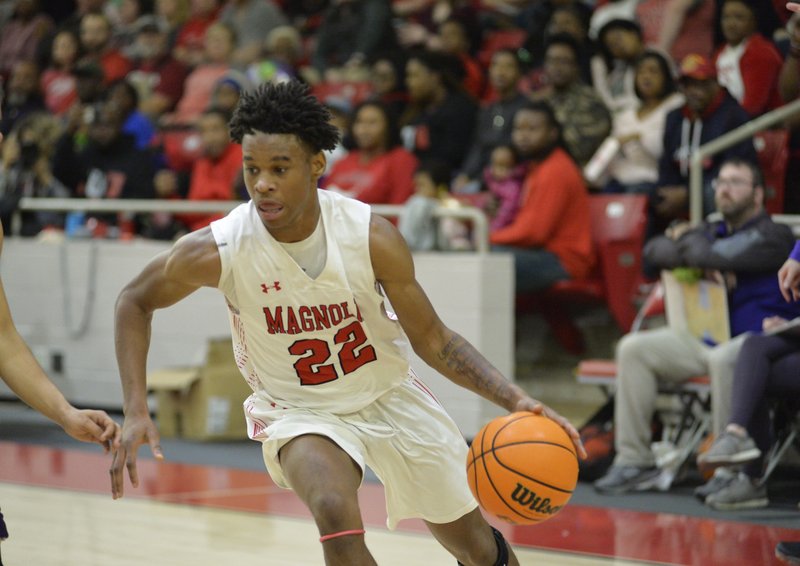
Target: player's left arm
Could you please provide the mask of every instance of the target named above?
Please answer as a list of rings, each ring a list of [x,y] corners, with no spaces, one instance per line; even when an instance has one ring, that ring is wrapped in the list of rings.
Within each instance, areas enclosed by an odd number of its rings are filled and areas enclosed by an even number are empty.
[[[585,456],[578,432],[567,420],[548,407],[532,398],[520,387],[507,379],[470,343],[443,323],[416,279],[412,256],[399,231],[384,218],[373,215],[370,228],[370,251],[373,268],[376,278],[383,288],[400,323],[406,333],[415,352],[423,361],[455,383],[487,399],[509,411],[530,411],[544,414],[559,423],[571,436],[580,455]]]
[[[69,434],[78,440],[99,443],[107,450],[118,447],[120,436],[119,426],[104,412],[96,410],[80,410],[71,405],[47,376],[20,335],[13,321],[2,283],[0,281],[0,376],[14,393],[27,404],[58,424]],[[3,242],[2,228],[0,226],[0,250]]]

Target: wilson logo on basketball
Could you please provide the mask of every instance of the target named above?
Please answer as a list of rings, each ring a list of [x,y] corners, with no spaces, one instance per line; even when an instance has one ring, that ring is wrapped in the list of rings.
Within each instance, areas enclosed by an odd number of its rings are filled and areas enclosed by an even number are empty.
[[[536,493],[517,482],[516,487],[511,495],[511,499],[524,507],[526,507],[532,511],[546,515],[552,515],[558,512],[563,506],[551,506],[551,500],[548,498],[539,497]]]
[[[467,476],[470,489],[483,510],[502,520],[515,524],[535,524],[552,518],[567,504],[577,483],[578,463],[574,444],[563,428],[556,422],[544,416],[528,412],[516,412],[492,420],[483,427],[472,441],[467,460]]]

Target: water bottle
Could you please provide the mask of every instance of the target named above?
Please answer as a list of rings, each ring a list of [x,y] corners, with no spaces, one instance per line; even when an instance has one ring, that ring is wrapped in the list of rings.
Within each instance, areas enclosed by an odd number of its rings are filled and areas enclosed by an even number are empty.
[[[85,219],[85,213],[81,211],[75,211],[67,213],[65,221],[65,232],[68,237],[78,237],[80,234],[84,225]]]

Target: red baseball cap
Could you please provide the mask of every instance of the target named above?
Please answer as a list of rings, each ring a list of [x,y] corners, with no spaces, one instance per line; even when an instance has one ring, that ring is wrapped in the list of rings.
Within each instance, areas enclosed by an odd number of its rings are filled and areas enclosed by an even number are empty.
[[[716,69],[714,64],[705,57],[699,54],[689,54],[681,61],[679,75],[681,79],[687,79],[703,80],[716,79]]]

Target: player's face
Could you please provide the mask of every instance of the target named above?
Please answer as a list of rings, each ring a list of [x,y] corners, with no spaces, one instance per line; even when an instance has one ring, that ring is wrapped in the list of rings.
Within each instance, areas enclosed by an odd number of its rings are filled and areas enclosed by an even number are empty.
[[[322,152],[314,154],[295,136],[290,134],[269,134],[258,132],[244,136],[242,143],[244,179],[247,190],[254,203],[263,224],[274,238],[282,242],[293,242],[300,241],[311,235],[319,220],[319,204],[316,189],[318,180],[325,170],[325,158]]]

